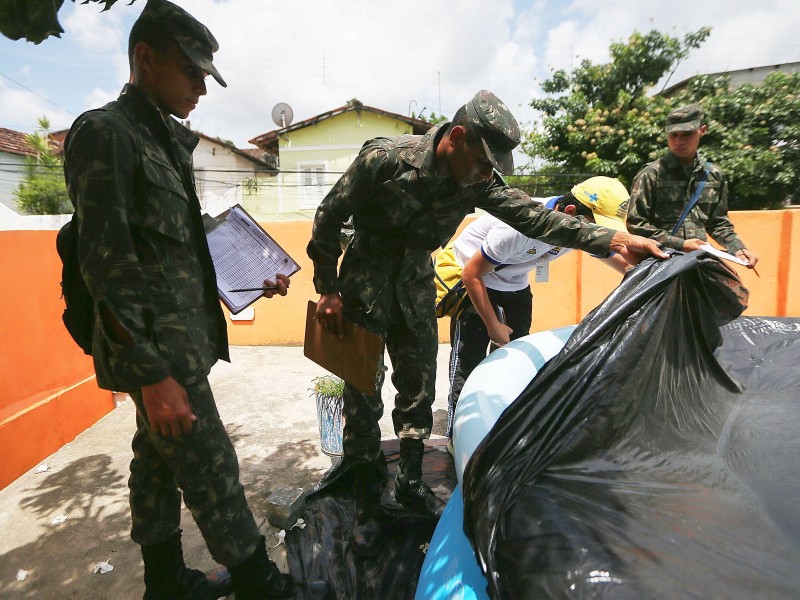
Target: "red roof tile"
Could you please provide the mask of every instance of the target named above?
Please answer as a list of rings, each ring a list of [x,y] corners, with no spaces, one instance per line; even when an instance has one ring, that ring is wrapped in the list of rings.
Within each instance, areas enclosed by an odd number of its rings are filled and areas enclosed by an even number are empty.
[[[23,155],[24,156],[33,156],[36,154],[33,148],[26,141],[24,133],[4,128],[0,128],[0,152]],[[63,144],[56,140],[52,139],[50,143],[53,150],[58,154],[63,153]]]

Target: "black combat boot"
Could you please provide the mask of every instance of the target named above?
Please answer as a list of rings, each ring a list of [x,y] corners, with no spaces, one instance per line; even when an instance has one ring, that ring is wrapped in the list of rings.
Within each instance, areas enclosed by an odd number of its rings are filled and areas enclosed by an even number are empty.
[[[381,494],[386,481],[387,471],[385,457],[378,461],[353,465],[356,518],[352,529],[351,544],[353,550],[356,555],[362,557],[377,556],[384,541],[383,515],[381,507]]]
[[[160,544],[141,546],[144,563],[145,600],[169,599],[204,600],[216,600],[231,593],[233,589],[230,575],[224,567],[220,567],[206,574],[201,571],[187,568],[184,562],[181,540],[181,530]]]
[[[275,599],[291,598],[295,596],[295,588],[293,579],[290,575],[281,573],[275,563],[268,557],[265,539],[262,535],[255,551],[251,556],[242,563],[229,569],[233,582],[233,588],[236,600]]]
[[[422,460],[424,449],[422,439],[400,439],[400,460],[398,472],[395,481],[395,499],[401,504],[418,512],[437,519],[441,516],[446,504],[434,494],[430,487],[422,479]]]

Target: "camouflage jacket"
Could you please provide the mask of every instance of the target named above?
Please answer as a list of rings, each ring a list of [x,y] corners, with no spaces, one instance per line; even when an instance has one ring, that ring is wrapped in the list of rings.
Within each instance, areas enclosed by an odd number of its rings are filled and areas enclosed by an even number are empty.
[[[322,201],[315,215],[311,240],[306,251],[314,263],[314,285],[319,294],[341,292],[347,317],[373,330],[384,330],[388,323],[402,319],[409,325],[434,317],[435,289],[431,253],[448,242],[465,216],[480,207],[526,235],[544,240],[554,245],[578,248],[602,256],[608,255],[613,231],[552,211],[533,201],[521,191],[507,186],[497,174],[492,182],[484,182],[460,189],[451,177],[437,174],[434,161],[436,146],[450,123],[442,123],[422,136],[405,135],[394,138],[378,138],[367,141],[352,164]],[[352,215],[354,233],[337,275],[337,261],[341,254],[340,229]]]
[[[99,109],[82,114],[72,126],[65,142],[65,177],[78,224],[80,269],[96,304],[93,354],[98,386],[108,389],[131,391],[171,375],[184,385],[206,375],[218,358],[228,359],[226,326],[217,295],[215,274],[203,229],[199,203],[193,182],[191,154],[199,139],[170,117],[164,117],[135,86],[126,85],[118,99]],[[112,328],[114,319],[124,332]]]
[[[738,237],[728,216],[728,185],[723,172],[716,165],[711,164],[707,180],[700,197],[674,236],[670,234],[695,190],[697,182],[703,173],[706,161],[697,155],[693,164],[691,174],[687,175],[681,162],[671,153],[646,165],[636,176],[633,181],[627,220],[628,229],[632,233],[654,239],[668,247],[680,250],[683,245],[683,240],[691,238],[707,239],[707,234],[733,254],[745,246]]]

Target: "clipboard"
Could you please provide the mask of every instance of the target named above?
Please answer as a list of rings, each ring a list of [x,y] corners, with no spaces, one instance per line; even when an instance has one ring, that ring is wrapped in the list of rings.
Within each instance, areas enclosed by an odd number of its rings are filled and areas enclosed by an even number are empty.
[[[339,338],[326,331],[316,319],[317,302],[308,301],[304,346],[304,355],[311,360],[366,394],[375,395],[378,369],[382,367],[381,359],[383,355],[384,345],[381,336],[345,319],[343,320],[344,336]]]
[[[232,289],[261,287],[266,279],[274,281],[278,273],[290,276],[300,270],[300,266],[238,203],[216,217],[204,215],[203,219],[207,241],[216,273],[218,295],[222,301],[232,314],[237,314],[263,296],[263,291],[231,292]]]

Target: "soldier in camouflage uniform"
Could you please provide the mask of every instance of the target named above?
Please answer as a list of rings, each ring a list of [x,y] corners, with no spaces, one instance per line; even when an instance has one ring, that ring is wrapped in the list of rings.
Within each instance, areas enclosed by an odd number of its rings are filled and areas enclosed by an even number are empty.
[[[633,180],[627,225],[630,232],[656,240],[664,246],[688,252],[696,249],[706,241],[708,234],[729,252],[749,262],[749,268],[755,268],[758,257],[748,249],[736,234],[728,215],[728,186],[726,177],[718,166],[704,160],[697,151],[700,141],[707,131],[702,108],[696,103],[673,110],[667,117],[666,133],[669,150],[667,155],[646,165]],[[671,233],[703,177],[706,181],[698,200],[674,235]]]
[[[343,316],[383,336],[394,370],[392,380],[398,391],[392,416],[401,447],[400,467],[394,488],[398,502],[437,517],[443,505],[422,480],[423,440],[430,437],[438,339],[435,312],[435,290],[431,253],[448,242],[465,216],[479,206],[525,234],[561,246],[578,248],[606,257],[612,249],[633,261],[647,253],[666,258],[654,242],[580,221],[543,207],[518,190],[507,187],[495,170],[510,174],[513,169],[512,151],[519,143],[519,126],[505,105],[493,93],[482,90],[457,112],[452,123],[441,123],[422,136],[409,135],[368,140],[351,166],[323,200],[316,213],[308,253],[314,264],[314,285],[320,296],[316,317],[327,331],[341,336]],[[374,394],[368,395],[347,384],[344,395],[344,465],[353,465],[357,516],[351,540],[355,552],[367,555],[377,553],[381,540],[380,490],[385,478],[385,463],[380,448],[379,420],[383,411],[379,383]],[[337,261],[342,252],[339,240],[341,226],[352,216],[354,233],[337,274]]]
[[[206,92],[205,77],[210,73],[222,86],[226,85],[211,61],[218,44],[208,29],[187,13],[167,0],[149,0],[129,36],[129,55],[132,77],[117,100],[80,116],[72,126],[65,144],[65,174],[79,232],[80,269],[96,305],[93,354],[98,383],[102,388],[130,392],[137,408],[137,428],[132,444],[134,454],[129,482],[133,540],[141,546],[144,562],[145,598],[216,598],[235,589],[237,598],[288,597],[294,594],[293,582],[267,558],[265,541],[246,502],[235,451],[219,417],[206,375],[218,358],[229,360],[226,324],[217,295],[215,274],[204,231],[192,171],[192,153],[199,139],[169,115],[185,119]],[[180,511],[181,491],[214,559],[227,567],[208,576],[184,565],[180,539]],[[287,280],[278,280],[276,293],[286,295]]]

